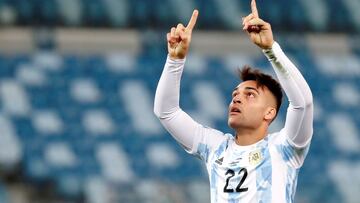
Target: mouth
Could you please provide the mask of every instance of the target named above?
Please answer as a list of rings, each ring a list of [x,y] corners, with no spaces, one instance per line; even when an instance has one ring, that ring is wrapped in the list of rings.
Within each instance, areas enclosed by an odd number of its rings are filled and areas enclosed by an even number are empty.
[[[229,110],[229,115],[235,115],[241,113],[241,110],[239,108],[235,107],[231,107],[230,112]]]

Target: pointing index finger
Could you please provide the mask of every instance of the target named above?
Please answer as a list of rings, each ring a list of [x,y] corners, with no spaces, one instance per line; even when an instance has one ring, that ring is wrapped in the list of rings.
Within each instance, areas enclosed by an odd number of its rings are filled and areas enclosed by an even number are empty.
[[[194,10],[191,18],[190,21],[189,21],[187,26],[186,29],[191,31],[194,27],[196,23],[198,15],[198,10]]]
[[[256,19],[257,18],[259,17],[257,8],[256,3],[256,2],[257,1],[253,0],[251,2],[251,9],[252,13]]]

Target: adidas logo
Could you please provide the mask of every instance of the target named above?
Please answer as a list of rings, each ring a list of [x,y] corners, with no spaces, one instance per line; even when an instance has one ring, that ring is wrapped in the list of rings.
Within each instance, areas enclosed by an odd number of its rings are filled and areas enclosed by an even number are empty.
[[[216,164],[222,165],[224,157],[222,157],[220,158],[214,162],[218,163]]]

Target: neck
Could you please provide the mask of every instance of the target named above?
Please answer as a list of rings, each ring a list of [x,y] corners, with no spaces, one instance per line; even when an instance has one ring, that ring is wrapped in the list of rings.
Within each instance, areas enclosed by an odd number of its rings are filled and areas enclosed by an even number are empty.
[[[243,129],[245,128],[240,129],[236,129],[236,138],[235,140],[236,144],[243,146],[250,145],[256,143],[261,140],[268,134],[267,127],[263,127],[263,126],[256,129]]]

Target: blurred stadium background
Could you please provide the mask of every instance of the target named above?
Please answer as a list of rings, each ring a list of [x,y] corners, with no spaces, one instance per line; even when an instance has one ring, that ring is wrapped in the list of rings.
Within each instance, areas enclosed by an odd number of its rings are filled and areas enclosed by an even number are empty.
[[[152,112],[155,89],[166,58],[165,33],[179,22],[186,23],[194,8],[198,8],[200,13],[182,82],[181,106],[198,121],[226,132],[231,132],[226,123],[226,109],[233,88],[239,82],[235,73],[236,68],[248,64],[272,73],[271,67],[259,49],[254,46],[240,30],[241,17],[249,12],[249,0],[209,0],[203,1],[181,0],[0,0],[0,203],[7,203],[140,203],[209,203],[209,187],[205,169],[201,162],[185,153],[159,123]],[[295,201],[299,203],[358,203],[360,198],[360,14],[360,0],[257,0],[261,17],[272,24],[276,39],[288,55],[299,67],[312,88],[315,101],[314,136],[309,154],[300,173]],[[272,130],[277,130],[283,125],[286,102],[278,119],[272,126]]]

